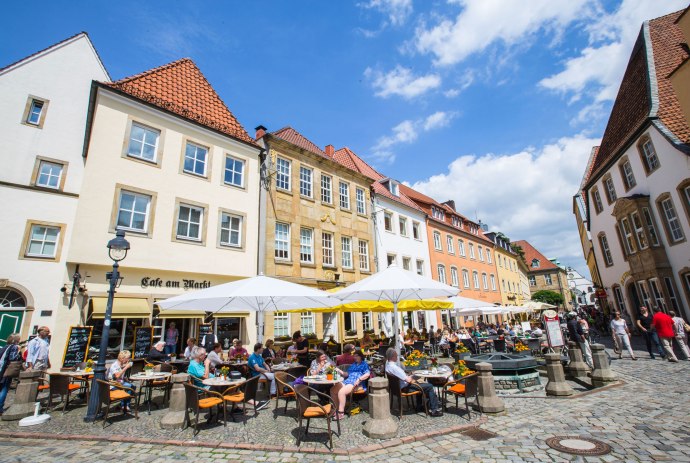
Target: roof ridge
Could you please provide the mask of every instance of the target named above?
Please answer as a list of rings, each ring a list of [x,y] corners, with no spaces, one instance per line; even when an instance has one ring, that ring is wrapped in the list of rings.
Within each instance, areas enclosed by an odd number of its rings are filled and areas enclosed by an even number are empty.
[[[76,38],[81,35],[85,35],[90,42],[90,39],[86,31],[81,31],[73,35],[57,42],[49,46],[39,50],[9,64],[1,68],[0,69],[0,73],[25,61],[36,56],[46,52],[53,48],[60,46]],[[100,59],[100,55],[98,58]]]
[[[271,132],[272,135],[276,136],[281,139],[306,150],[322,156],[328,159],[333,159],[325,153],[318,145],[304,135],[293,127],[288,125],[274,132]],[[298,137],[302,139],[306,144],[306,146],[302,146],[278,134],[282,132],[289,131],[291,130]]]
[[[131,76],[120,79],[111,83],[112,85],[123,84],[148,76],[152,74],[181,64],[185,62],[189,62],[199,69],[191,58],[185,57],[156,67]]]

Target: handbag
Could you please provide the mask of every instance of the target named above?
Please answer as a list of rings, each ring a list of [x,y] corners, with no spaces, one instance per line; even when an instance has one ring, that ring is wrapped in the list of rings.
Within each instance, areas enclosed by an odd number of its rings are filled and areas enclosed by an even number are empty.
[[[689,324],[686,322],[684,322],[684,329],[686,332],[690,332],[690,324]]]
[[[5,370],[5,374],[4,372],[3,378],[14,378],[18,377],[22,369],[22,362],[18,360],[19,361],[14,361],[10,362]]]

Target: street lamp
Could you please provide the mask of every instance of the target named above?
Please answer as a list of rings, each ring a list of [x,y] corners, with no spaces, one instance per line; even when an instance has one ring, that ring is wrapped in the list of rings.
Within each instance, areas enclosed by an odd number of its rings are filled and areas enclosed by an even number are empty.
[[[107,272],[106,277],[109,281],[109,287],[107,304],[103,324],[103,328],[98,358],[94,372],[88,404],[88,410],[84,420],[87,422],[94,422],[97,418],[97,412],[99,401],[99,384],[96,379],[105,380],[105,364],[109,339],[109,332],[110,328],[114,295],[121,279],[119,275],[119,262],[124,260],[130,247],[129,243],[125,238],[125,232],[119,229],[116,233],[116,237],[110,240],[107,245],[109,256],[113,261],[113,265],[112,272]]]

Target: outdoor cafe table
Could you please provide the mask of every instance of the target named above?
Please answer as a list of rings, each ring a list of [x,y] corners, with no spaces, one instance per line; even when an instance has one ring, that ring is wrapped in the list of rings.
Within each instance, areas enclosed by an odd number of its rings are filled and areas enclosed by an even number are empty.
[[[224,379],[220,377],[215,377],[211,378],[203,379],[202,383],[207,386],[220,388],[221,387],[228,387],[233,386],[240,385],[247,381],[245,378],[233,379],[228,378]]]
[[[440,393],[440,389],[448,382],[448,378],[452,375],[452,370],[443,368],[439,368],[437,372],[433,373],[429,370],[417,370],[412,372],[412,376],[418,378],[423,379],[427,382],[437,388],[437,393]]]
[[[316,376],[306,376],[302,378],[304,382],[310,385],[321,386],[331,386],[341,382],[345,379],[341,377],[337,379],[326,379],[326,377]]]
[[[94,374],[93,370],[88,372],[84,370],[64,370],[66,371],[61,371],[50,374],[55,374],[59,375],[68,376],[75,378],[83,378],[83,379],[92,377]]]
[[[299,366],[299,364],[286,363],[282,363],[280,364],[274,365],[270,368],[274,371],[287,371],[291,369]]]
[[[169,372],[155,372],[148,374],[145,372],[140,372],[142,373],[137,373],[130,376],[130,380],[137,381],[141,381],[147,384],[141,387],[146,389],[146,398],[144,403],[148,405],[148,413],[150,416],[151,412],[152,394],[153,389],[150,383],[154,381],[159,380],[158,381],[166,379],[173,375]],[[140,396],[142,391],[140,389],[138,398]]]

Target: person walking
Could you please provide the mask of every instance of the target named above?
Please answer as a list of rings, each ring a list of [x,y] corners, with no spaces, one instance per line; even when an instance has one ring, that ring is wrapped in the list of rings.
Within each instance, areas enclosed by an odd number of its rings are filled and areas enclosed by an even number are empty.
[[[656,348],[660,356],[665,359],[665,353],[660,343],[659,338],[652,324],[653,317],[646,306],[641,306],[638,319],[636,323],[638,328],[641,330],[649,353],[652,359],[656,359],[652,349],[652,343]]]
[[[47,338],[50,334],[50,329],[46,326],[40,326],[37,331],[37,336],[28,343],[27,348],[27,355],[26,362],[27,370],[42,370],[44,371],[50,368],[50,362],[49,357],[50,345]]]
[[[670,362],[679,362],[673,351],[672,340],[675,336],[673,319],[668,315],[660,311],[654,314],[652,324],[658,336]]]
[[[673,311],[668,311],[674,323],[675,338],[681,349],[684,355],[684,360],[690,360],[690,350],[687,343],[686,322]]]
[[[579,347],[588,366],[593,370],[593,361],[590,347],[585,335],[582,325],[578,322],[576,314],[573,311],[567,314],[568,321],[567,324],[570,339],[578,343]]]
[[[0,357],[0,415],[2,415],[6,398],[13,380],[15,376],[4,376],[9,366],[12,362],[21,361],[21,356],[19,347],[20,335],[17,333],[12,333],[7,339],[7,344]]]
[[[627,349],[632,359],[637,360],[632,349],[630,341],[630,332],[625,320],[621,318],[621,313],[617,310],[614,315],[615,317],[610,323],[610,327],[613,335],[618,339],[620,348],[619,359],[622,358],[622,350],[624,346]]]
[[[165,343],[165,349],[164,351],[166,355],[169,355],[176,352],[177,344],[179,336],[179,333],[174,322],[170,322],[168,329],[166,330]]]

